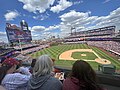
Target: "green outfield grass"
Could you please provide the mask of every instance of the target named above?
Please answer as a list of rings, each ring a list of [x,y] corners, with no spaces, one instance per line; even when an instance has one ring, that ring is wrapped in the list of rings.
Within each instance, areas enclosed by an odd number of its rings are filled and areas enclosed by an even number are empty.
[[[95,51],[101,58],[106,59],[110,61],[111,61],[112,64],[116,66],[117,69],[120,69],[120,61],[116,60],[118,59],[114,57],[112,57],[104,52],[98,48],[97,47],[89,46],[85,44],[73,44],[69,45],[64,45],[54,46],[47,48],[44,49],[39,51],[32,54],[30,55],[34,58],[36,58],[41,55],[46,54],[47,54],[52,58],[56,59],[55,64],[56,66],[60,66],[69,68],[72,67],[72,66],[75,61],[61,60],[59,60],[59,55],[65,51],[69,50],[78,49],[91,49]],[[92,53],[90,53],[88,54],[87,52],[83,52],[87,54],[87,57],[85,58],[84,56],[84,58],[82,57],[84,59],[92,60],[93,59],[97,57]],[[92,62],[88,61],[93,68],[96,69],[98,68],[99,63],[95,62]],[[82,52],[77,53],[79,52],[75,53],[74,52],[73,57],[78,59],[82,59],[81,58],[81,57],[79,58],[80,55],[78,55]]]
[[[93,52],[73,52],[72,55],[73,58],[75,59],[79,59],[83,60],[81,59],[86,60],[94,60],[98,57],[96,56],[95,55]],[[82,54],[85,54],[87,56],[82,56]]]

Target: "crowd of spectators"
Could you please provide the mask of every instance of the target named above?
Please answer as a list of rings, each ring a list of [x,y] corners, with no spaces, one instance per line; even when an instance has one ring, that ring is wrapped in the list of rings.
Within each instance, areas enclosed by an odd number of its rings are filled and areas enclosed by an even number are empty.
[[[27,54],[38,51],[45,48],[46,48],[50,46],[47,44],[45,45],[40,45],[36,47],[31,48],[24,50],[22,50],[22,54]]]
[[[52,58],[47,55],[41,55],[43,56],[39,56],[37,59],[33,59],[31,64],[32,65],[28,67],[24,66],[23,61],[21,63],[16,60],[13,58],[7,58],[3,61],[1,66],[0,67],[0,90],[106,90],[101,87],[101,85],[100,87],[96,81],[96,74],[92,68],[87,62],[80,60],[76,61],[73,65],[72,71],[69,75],[69,77],[65,78],[62,76],[62,79],[60,79],[57,77],[55,77],[56,74],[59,75],[64,75],[63,72],[59,74],[57,73],[59,72],[54,72],[55,69],[52,69],[56,67],[54,67],[54,63],[55,59],[50,59]]]
[[[8,44],[4,42],[2,42],[0,41],[0,46],[4,46]]]
[[[112,51],[110,50],[120,53],[120,43],[119,42],[111,41],[87,41],[87,44],[90,45],[100,47],[109,51]]]
[[[4,48],[0,48],[0,55],[2,55],[10,52],[14,50],[13,48],[7,48],[9,49]]]
[[[29,90],[27,89],[28,83],[29,78],[30,80],[31,73],[30,73],[28,68],[20,65],[23,65],[15,59],[13,58],[7,58],[1,63],[0,72],[0,85],[4,88],[6,89],[4,90]],[[0,90],[2,90],[1,87]]]
[[[93,39],[100,40],[98,39],[103,39],[107,38],[107,39],[115,37],[110,35],[105,35],[103,36],[92,36],[84,37],[80,37],[68,38],[64,39],[64,42],[74,42],[81,41],[85,39],[86,41],[91,39],[95,40]]]
[[[81,42],[79,38],[75,38],[73,39],[69,39],[64,42],[67,44],[73,44],[78,43],[82,44],[87,43],[89,45],[99,47],[109,51],[118,55],[120,55],[120,42],[112,41],[96,41],[98,40],[94,41],[88,41],[84,40],[84,38],[81,39]]]
[[[41,50],[41,49],[49,47],[49,44],[40,45],[38,44],[28,44],[24,45],[14,46],[14,49],[19,50],[21,50],[22,55],[23,54],[27,54],[37,51]]]
[[[38,46],[38,44],[22,44],[24,45],[20,44],[22,45],[14,46],[15,49],[26,48],[31,47]]]
[[[115,41],[111,41],[113,40],[110,38],[114,38],[116,33],[115,32],[115,26],[108,26],[110,27],[105,27],[92,30],[84,31],[76,32],[72,35],[65,38],[64,41],[64,42],[68,44],[69,43],[87,43],[89,45],[100,47],[106,50],[108,50],[116,54],[120,55],[120,43]]]

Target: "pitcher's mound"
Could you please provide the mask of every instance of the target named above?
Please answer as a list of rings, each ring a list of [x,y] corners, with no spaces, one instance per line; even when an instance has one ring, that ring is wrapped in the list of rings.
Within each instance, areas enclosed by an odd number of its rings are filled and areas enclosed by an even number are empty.
[[[86,54],[81,54],[81,56],[86,56]]]
[[[96,58],[95,61],[101,64],[111,64],[111,62],[109,60]]]

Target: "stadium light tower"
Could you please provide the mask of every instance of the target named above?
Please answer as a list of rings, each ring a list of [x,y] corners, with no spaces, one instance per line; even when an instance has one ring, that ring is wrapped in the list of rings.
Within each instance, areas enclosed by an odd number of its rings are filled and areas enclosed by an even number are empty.
[[[84,33],[84,44],[85,42],[85,31]]]
[[[24,20],[23,19],[20,23],[22,31],[23,30],[28,30],[28,25],[26,21]]]
[[[73,31],[75,28],[76,27],[71,27],[71,37],[73,33]],[[75,32],[76,32],[76,31],[75,30]]]
[[[75,29],[75,35],[77,35],[76,28]]]
[[[85,38],[86,34],[85,36],[87,30],[86,29],[85,27],[84,36],[84,44],[85,42]]]
[[[20,50],[20,51],[22,55],[22,50],[21,39],[23,38],[18,38]]]

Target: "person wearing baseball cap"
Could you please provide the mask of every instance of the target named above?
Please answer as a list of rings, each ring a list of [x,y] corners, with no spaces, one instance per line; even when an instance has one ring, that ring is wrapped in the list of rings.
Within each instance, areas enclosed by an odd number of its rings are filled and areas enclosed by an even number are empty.
[[[10,58],[6,58],[2,63],[1,67],[0,68],[0,85],[3,78],[4,78],[6,74],[11,73],[12,73],[16,70],[16,66],[19,64],[18,61],[14,60],[16,59]]]
[[[19,64],[18,61],[12,58],[10,58],[6,59],[2,64],[2,67],[7,67],[3,70],[5,70],[4,76],[1,81],[1,85],[7,90],[27,90],[28,80],[29,80],[31,75],[27,69],[22,67],[16,70],[17,65]],[[3,73],[2,71],[1,73]]]

